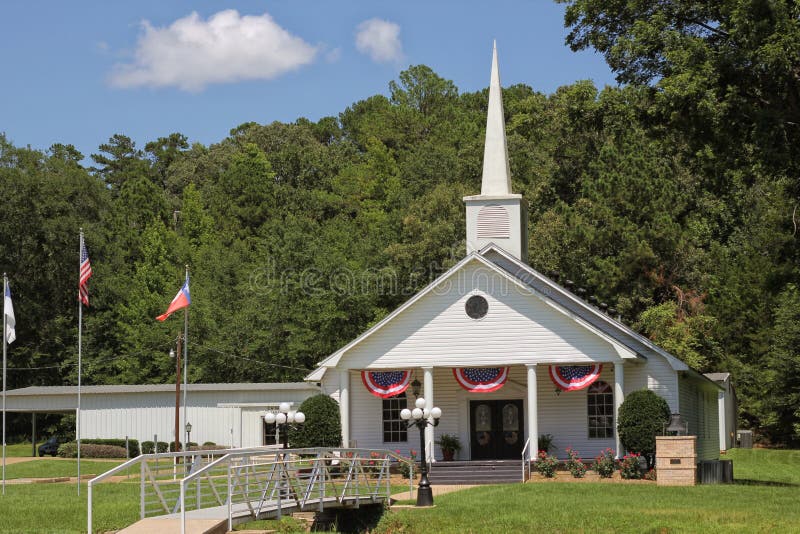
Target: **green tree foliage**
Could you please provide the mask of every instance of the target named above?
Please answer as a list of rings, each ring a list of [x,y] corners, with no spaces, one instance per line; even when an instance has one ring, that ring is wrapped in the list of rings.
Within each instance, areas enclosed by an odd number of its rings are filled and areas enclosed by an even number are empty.
[[[291,447],[299,448],[322,447],[339,447],[341,443],[341,428],[338,403],[326,394],[319,394],[307,399],[300,405],[299,409],[306,417],[305,423],[291,429],[288,438]]]
[[[488,90],[465,93],[423,64],[403,71],[387,92],[352,104],[335,117],[236,126],[220,142],[205,147],[176,132],[138,146],[121,133],[100,146],[88,170],[72,145],[59,143],[46,152],[16,147],[0,135],[0,265],[12,277],[19,339],[10,349],[9,387],[76,383],[77,233],[83,226],[95,275],[89,282],[92,306],[84,314],[83,383],[172,383],[175,363],[167,355],[183,325],[179,314],[164,323],[155,322],[182,284],[185,264],[191,269],[189,380],[207,382],[299,380],[321,360],[385,316],[465,255],[464,196],[479,192]],[[745,423],[775,442],[797,442],[796,381],[787,362],[795,359],[793,301],[800,283],[797,222],[799,160],[796,120],[797,8],[784,3],[749,0],[659,2],[572,0],[566,2],[571,46],[602,52],[625,86],[600,88],[582,80],[546,95],[524,85],[507,87],[503,95],[513,186],[529,203],[529,264],[543,272],[557,271],[616,309],[620,318],[701,371],[732,371]]]
[[[670,411],[667,402],[651,390],[643,389],[628,394],[620,407],[617,425],[620,441],[627,451],[637,453],[647,458],[649,467],[653,467],[655,451],[655,437],[663,432],[664,424],[669,421]]]

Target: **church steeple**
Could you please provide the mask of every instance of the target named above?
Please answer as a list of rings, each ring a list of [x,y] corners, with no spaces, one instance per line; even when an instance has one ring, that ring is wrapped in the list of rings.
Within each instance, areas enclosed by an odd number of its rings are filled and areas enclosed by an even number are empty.
[[[465,197],[467,226],[467,253],[479,250],[488,244],[493,243],[523,261],[527,261],[527,210],[521,195],[512,193],[509,161],[507,151],[504,116],[496,44],[493,47],[493,55],[490,82],[481,191],[480,195]]]
[[[482,179],[481,195],[511,195],[511,179],[508,159],[503,106],[498,64],[496,41],[493,45],[493,53],[489,92]]]

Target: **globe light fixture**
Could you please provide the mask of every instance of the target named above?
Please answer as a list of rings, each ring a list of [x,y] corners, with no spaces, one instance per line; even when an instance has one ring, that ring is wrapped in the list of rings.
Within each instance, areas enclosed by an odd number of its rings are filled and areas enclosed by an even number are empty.
[[[427,426],[437,426],[442,414],[442,410],[436,406],[430,409],[425,408],[426,402],[423,397],[418,397],[415,402],[415,407],[412,411],[405,407],[400,413],[401,420],[408,421],[408,427],[416,426],[420,432],[420,439],[422,455],[421,462],[421,477],[418,490],[416,507],[433,506],[433,496],[428,477],[427,461],[428,455],[427,455],[424,431]]]
[[[283,448],[288,450],[288,437],[289,425],[294,425],[303,424],[306,419],[305,413],[299,411],[291,410],[291,404],[284,402],[279,405],[277,412],[273,411],[266,412],[263,417],[264,422],[268,424],[277,424],[279,436],[282,436]],[[281,429],[282,424],[287,426]]]

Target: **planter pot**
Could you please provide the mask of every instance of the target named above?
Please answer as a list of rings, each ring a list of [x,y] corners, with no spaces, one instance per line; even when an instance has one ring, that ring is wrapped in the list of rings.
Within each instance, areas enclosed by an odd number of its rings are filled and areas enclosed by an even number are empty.
[[[445,461],[454,461],[455,451],[451,450],[447,450],[443,449],[442,452],[444,462]]]

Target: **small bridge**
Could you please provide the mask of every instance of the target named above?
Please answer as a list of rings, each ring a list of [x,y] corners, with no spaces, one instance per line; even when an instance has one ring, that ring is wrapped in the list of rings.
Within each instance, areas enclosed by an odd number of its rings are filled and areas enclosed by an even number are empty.
[[[320,511],[338,508],[355,508],[362,505],[388,502],[391,492],[389,470],[392,462],[406,463],[413,472],[408,486],[411,492],[414,466],[410,460],[387,450],[331,448],[293,449],[255,448],[142,455],[88,481],[88,532],[93,534],[93,500],[99,483],[117,476],[126,476],[139,483],[140,521],[120,532],[175,532],[196,534],[229,531],[237,524],[258,519],[279,518],[284,514],[300,511]]]

